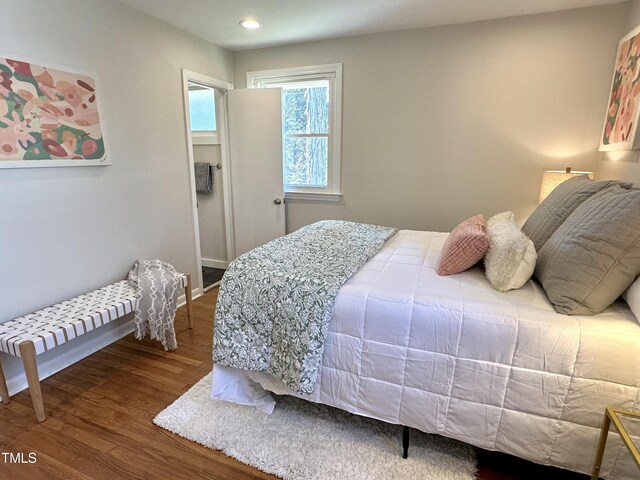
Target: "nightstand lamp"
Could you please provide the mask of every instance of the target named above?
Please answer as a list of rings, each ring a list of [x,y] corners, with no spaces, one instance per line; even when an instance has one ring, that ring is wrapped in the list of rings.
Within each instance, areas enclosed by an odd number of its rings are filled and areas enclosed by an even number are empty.
[[[561,183],[575,176],[584,175],[588,175],[590,179],[593,179],[593,172],[583,171],[572,171],[571,167],[567,167],[564,171],[560,170],[548,170],[543,172],[539,201],[542,202],[548,195],[551,191]]]

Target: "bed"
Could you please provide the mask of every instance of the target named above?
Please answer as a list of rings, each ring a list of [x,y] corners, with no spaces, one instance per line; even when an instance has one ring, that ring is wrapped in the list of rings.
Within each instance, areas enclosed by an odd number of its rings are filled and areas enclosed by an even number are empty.
[[[339,290],[330,322],[318,379],[312,394],[301,397],[376,419],[450,437],[489,450],[497,450],[540,463],[584,473],[590,472],[605,405],[613,405],[632,410],[640,410],[640,324],[625,303],[619,300],[599,315],[587,317],[556,314],[540,285],[531,280],[522,288],[504,294],[491,288],[480,266],[456,275],[441,277],[434,270],[447,233],[400,230]],[[270,408],[271,394],[296,394],[271,375],[215,365],[212,397]],[[618,479],[637,478],[638,470],[620,441],[610,435],[601,476]]]

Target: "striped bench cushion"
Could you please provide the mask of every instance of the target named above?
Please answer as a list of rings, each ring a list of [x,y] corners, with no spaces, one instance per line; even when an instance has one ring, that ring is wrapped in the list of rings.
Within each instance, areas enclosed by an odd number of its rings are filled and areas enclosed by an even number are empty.
[[[29,340],[33,341],[37,355],[47,351],[134,311],[137,305],[133,287],[129,285],[126,279],[107,286],[9,321],[0,324],[0,351],[11,355],[20,357],[19,343]],[[183,274],[182,279],[182,288],[186,287],[187,279]]]

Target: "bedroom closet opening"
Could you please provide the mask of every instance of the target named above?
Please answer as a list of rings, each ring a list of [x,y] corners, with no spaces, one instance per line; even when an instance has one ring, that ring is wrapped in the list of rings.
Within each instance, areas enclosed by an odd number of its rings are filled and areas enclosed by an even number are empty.
[[[218,285],[229,263],[229,253],[227,247],[227,222],[225,210],[225,184],[223,172],[228,163],[226,159],[225,130],[222,126],[225,119],[224,102],[225,84],[221,85],[219,81],[190,72],[184,72],[185,100],[185,121],[189,153],[191,188],[195,203],[194,232],[199,272],[199,292],[205,293]]]

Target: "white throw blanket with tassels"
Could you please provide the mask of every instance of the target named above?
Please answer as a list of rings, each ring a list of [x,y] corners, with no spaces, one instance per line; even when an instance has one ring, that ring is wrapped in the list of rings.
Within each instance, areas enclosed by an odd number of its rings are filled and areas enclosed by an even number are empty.
[[[176,350],[177,344],[174,327],[174,322],[181,285],[181,276],[172,265],[157,259],[151,260],[140,259],[136,261],[128,276],[129,283],[134,287],[137,304],[135,312],[135,339],[142,340],[148,331],[151,338],[162,342],[165,350]]]

